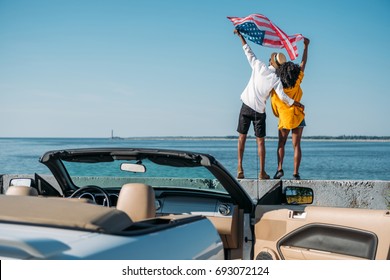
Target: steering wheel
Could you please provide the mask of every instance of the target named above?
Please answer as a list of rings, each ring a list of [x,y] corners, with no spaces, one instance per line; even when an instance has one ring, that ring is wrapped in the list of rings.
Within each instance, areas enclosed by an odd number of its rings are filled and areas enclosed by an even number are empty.
[[[109,194],[103,188],[93,185],[86,185],[88,186],[84,186],[78,189],[69,196],[69,198],[76,198],[82,196],[83,193],[90,192],[97,192],[103,194],[107,203],[106,207],[111,207],[111,202]]]

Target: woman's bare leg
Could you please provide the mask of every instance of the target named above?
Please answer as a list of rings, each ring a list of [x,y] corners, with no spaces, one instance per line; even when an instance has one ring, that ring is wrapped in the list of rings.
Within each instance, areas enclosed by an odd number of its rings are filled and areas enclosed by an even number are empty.
[[[294,174],[299,174],[299,169],[301,161],[302,156],[301,147],[301,140],[303,131],[303,127],[299,127],[292,130],[292,143],[294,151]]]
[[[285,152],[285,146],[290,130],[285,129],[281,129],[280,131],[279,129],[278,140],[277,158],[278,160],[278,171],[283,169],[283,163]]]

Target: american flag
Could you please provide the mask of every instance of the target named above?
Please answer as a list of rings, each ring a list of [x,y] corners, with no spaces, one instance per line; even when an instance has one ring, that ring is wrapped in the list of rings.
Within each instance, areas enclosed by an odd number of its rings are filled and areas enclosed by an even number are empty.
[[[235,17],[227,17],[233,24],[236,28],[244,37],[253,42],[260,45],[269,47],[278,48],[285,48],[291,60],[297,59],[298,55],[298,49],[296,45],[297,42],[303,39],[303,37],[301,34],[297,34],[290,36],[285,33],[268,19],[268,18],[263,15],[259,14],[253,14],[243,18]]]

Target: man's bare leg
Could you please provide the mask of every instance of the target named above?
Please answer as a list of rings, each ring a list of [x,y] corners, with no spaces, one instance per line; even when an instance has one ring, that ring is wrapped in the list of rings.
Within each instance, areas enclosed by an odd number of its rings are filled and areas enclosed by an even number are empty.
[[[270,177],[265,171],[265,157],[266,153],[265,146],[265,139],[263,136],[262,138],[258,137],[256,138],[258,149],[258,154],[260,161],[260,167],[259,178],[262,179],[269,179]]]
[[[239,133],[238,144],[238,161],[237,174],[237,178],[239,179],[243,179],[244,177],[243,163],[243,159],[245,147],[246,140],[248,135]]]

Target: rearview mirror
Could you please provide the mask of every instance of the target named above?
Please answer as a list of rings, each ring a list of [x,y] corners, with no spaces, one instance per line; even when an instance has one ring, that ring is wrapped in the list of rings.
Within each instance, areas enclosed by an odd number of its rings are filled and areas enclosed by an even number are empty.
[[[133,163],[122,163],[120,167],[121,170],[124,171],[139,173],[144,173],[146,172],[146,168],[143,164]]]
[[[289,186],[285,188],[285,195],[287,204],[312,204],[314,195],[313,196],[313,191],[311,188],[303,187],[299,187]]]

